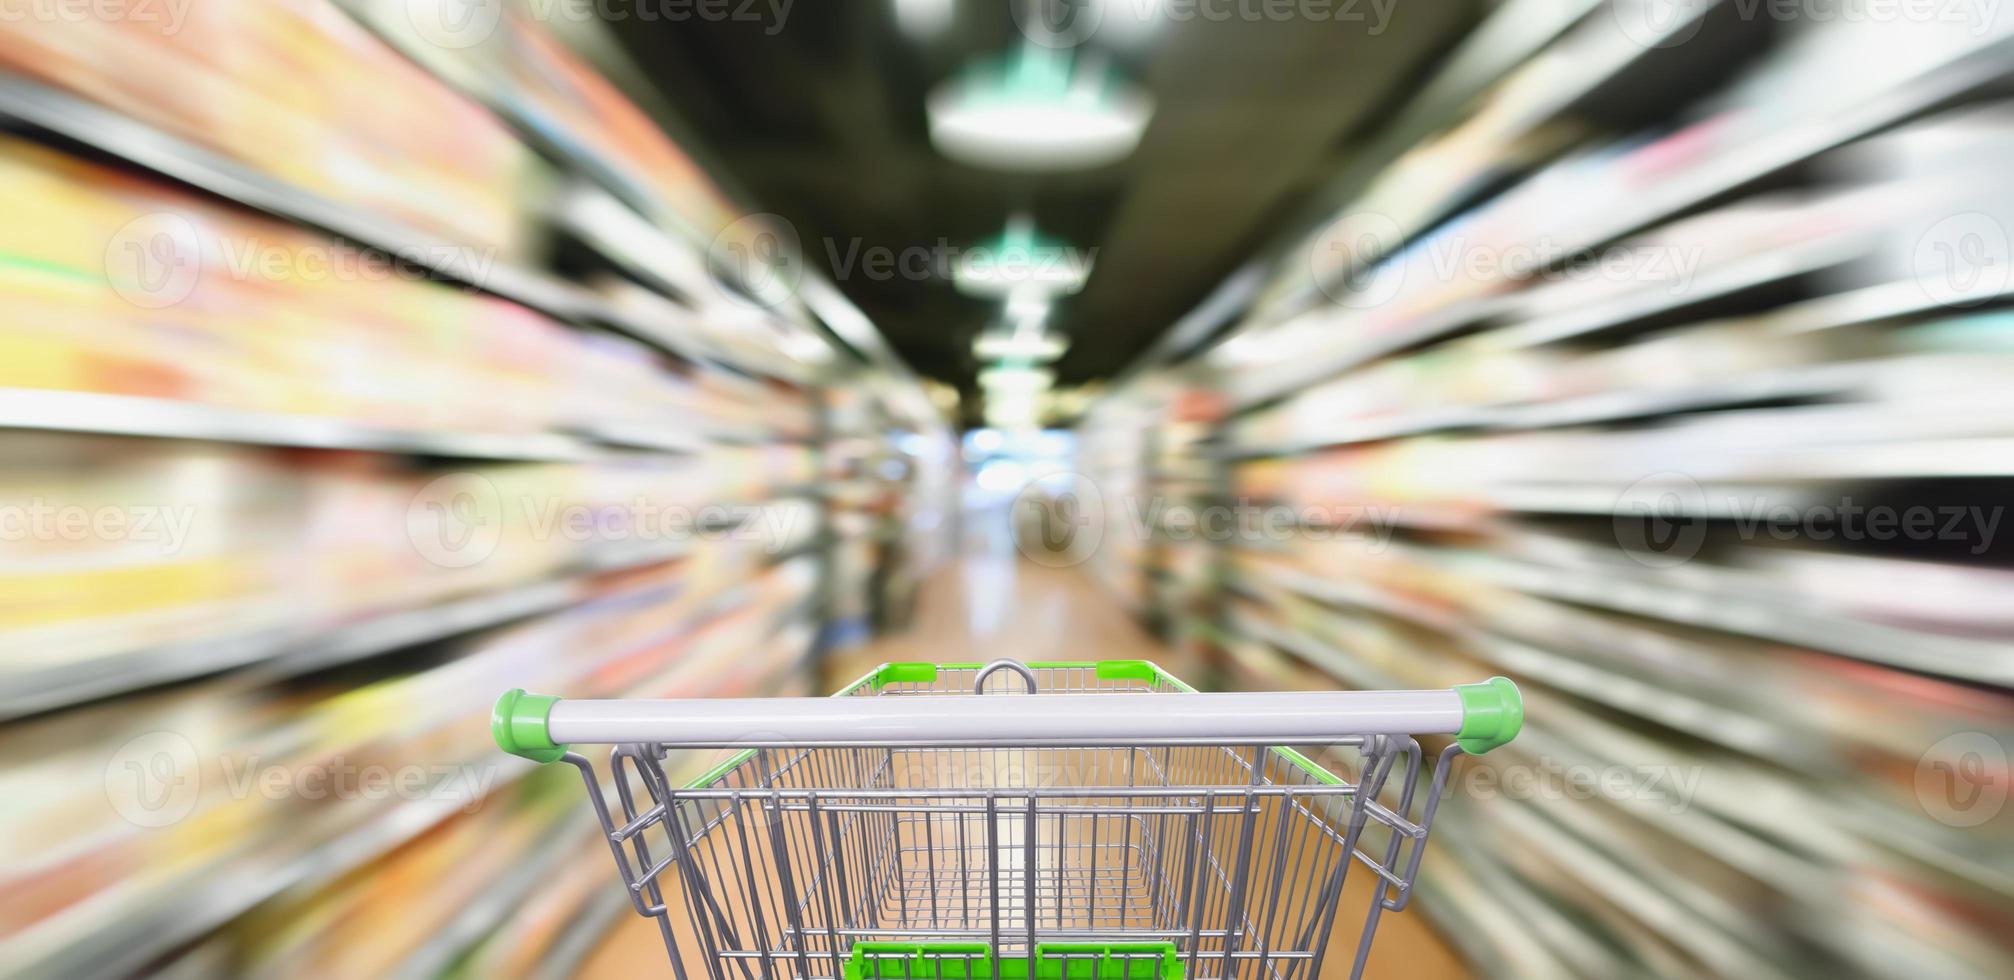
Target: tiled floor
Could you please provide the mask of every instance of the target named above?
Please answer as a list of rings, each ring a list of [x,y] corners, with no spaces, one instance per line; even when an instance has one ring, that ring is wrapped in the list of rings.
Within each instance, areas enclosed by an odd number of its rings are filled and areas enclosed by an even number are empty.
[[[913,628],[836,657],[829,673],[836,683],[856,677],[878,663],[893,661],[987,661],[1001,656],[1027,660],[1165,659],[1166,650],[1145,632],[1085,574],[1077,570],[1047,568],[995,555],[974,555],[924,586]],[[1443,941],[1417,909],[1384,917],[1366,977],[1429,980],[1470,976]],[[626,918],[584,970],[587,977],[606,978],[670,975],[654,923],[638,918]],[[1325,980],[1346,977],[1358,923],[1344,923],[1341,916],[1324,971]],[[696,980],[707,975],[696,962],[689,973]],[[1345,898],[1362,904],[1366,897],[1360,892]],[[1361,886],[1367,876],[1351,876]]]
[[[912,628],[836,658],[847,667],[867,667],[886,661],[988,661],[1002,656],[1023,660],[1157,659],[1166,652],[1082,571],[976,557],[925,586]],[[834,672],[848,678],[861,671],[840,670],[836,663]]]

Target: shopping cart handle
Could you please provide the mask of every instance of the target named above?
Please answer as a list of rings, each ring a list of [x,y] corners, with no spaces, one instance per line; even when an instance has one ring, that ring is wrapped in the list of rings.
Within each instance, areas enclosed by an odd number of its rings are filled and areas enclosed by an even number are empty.
[[[501,696],[494,706],[492,716],[492,734],[499,747],[505,752],[541,763],[557,761],[566,753],[566,746],[552,741],[548,733],[547,724],[551,709],[562,699],[551,696],[531,695],[520,689],[512,689]]]
[[[1132,693],[1039,694],[993,697],[937,696],[738,699],[572,700],[509,691],[497,702],[491,728],[503,750],[544,763],[561,757],[570,743],[607,744],[657,743],[679,748],[861,746],[1122,746],[1148,744],[1318,744],[1371,735],[1451,735],[1469,754],[1481,754],[1510,741],[1522,726],[1523,710],[1518,689],[1505,677],[1480,683],[1427,691],[1142,694]]]
[[[1521,694],[1513,681],[1503,676],[1495,676],[1484,682],[1455,686],[1453,690],[1462,702],[1462,721],[1454,739],[1468,754],[1479,755],[1512,741],[1521,729],[1524,715]]]

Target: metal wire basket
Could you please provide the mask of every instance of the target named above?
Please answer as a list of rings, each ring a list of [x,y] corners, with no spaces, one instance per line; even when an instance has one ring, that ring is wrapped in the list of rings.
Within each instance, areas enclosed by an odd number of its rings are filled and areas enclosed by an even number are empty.
[[[1182,977],[1317,978],[1355,867],[1376,879],[1355,892],[1364,909],[1349,975],[1361,975],[1381,913],[1405,907],[1454,753],[1486,751],[1514,736],[1523,716],[1515,686],[1503,678],[1443,691],[1202,695],[1149,662],[997,663],[884,665],[830,699],[570,701],[508,692],[493,721],[502,748],[544,762],[563,760],[579,768],[637,912],[656,919],[677,977],[687,978],[686,946],[712,979],[841,978],[848,980],[1175,980]],[[671,752],[706,747],[735,749],[726,761],[681,789],[665,773]],[[568,742],[613,744],[605,780]],[[1428,772],[1412,734],[1455,735]]]

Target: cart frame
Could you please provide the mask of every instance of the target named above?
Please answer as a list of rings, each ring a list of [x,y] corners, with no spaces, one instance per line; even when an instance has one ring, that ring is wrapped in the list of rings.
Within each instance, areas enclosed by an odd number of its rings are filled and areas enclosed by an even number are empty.
[[[1406,907],[1453,756],[1503,745],[1523,722],[1517,688],[1503,677],[1446,691],[1205,696],[1149,661],[1003,662],[882,664],[829,699],[574,702],[511,691],[499,701],[492,726],[503,749],[542,762],[563,761],[578,768],[636,912],[656,920],[677,977],[688,980],[682,943],[695,945],[710,980],[1153,980],[1247,976],[1269,980],[1318,977],[1353,866],[1372,874],[1350,974],[1361,975],[1381,914]],[[674,752],[704,747],[729,749],[726,759],[680,787],[666,773]],[[611,743],[606,779],[566,741]],[[1411,731],[1455,736],[1429,767]],[[1025,693],[999,691],[1017,678]]]

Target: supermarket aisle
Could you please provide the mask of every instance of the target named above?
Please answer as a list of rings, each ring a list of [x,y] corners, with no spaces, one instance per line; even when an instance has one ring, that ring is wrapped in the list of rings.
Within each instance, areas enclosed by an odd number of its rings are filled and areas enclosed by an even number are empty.
[[[653,924],[630,915],[575,773],[495,725],[498,695],[520,688],[575,699],[816,696],[885,661],[1152,658],[1209,689],[1427,689],[1508,676],[1532,705],[1516,742],[1454,768],[1410,911],[1384,921],[1369,976],[1465,976],[1450,949],[1494,977],[2014,977],[2014,543],[2014,189],[2014,15],[1995,2],[1546,0],[1230,4],[1227,19],[1149,0],[799,4],[778,0],[659,17],[625,0],[281,0],[84,4],[12,1],[0,15],[0,745],[0,975],[28,980],[139,976],[484,977],[668,974]],[[1022,507],[1053,550],[1017,554],[1008,510]],[[1055,909],[1077,872],[1058,810]],[[899,865],[880,859],[862,892],[891,897]],[[1346,916],[1329,976],[1355,952]]]
[[[954,566],[924,585],[913,628],[836,656],[828,673],[839,685],[880,663],[895,661],[984,661],[1005,655],[1022,659],[1152,659],[1166,662],[1171,651],[1144,632],[1085,572],[1074,568],[1050,568],[1015,558],[1003,535],[973,535],[977,546]],[[1389,916],[1382,922],[1366,977],[1433,980],[1471,976],[1420,913]],[[664,952],[653,922],[626,915],[582,972],[589,980],[614,980],[654,974],[662,968]],[[1335,935],[1325,976],[1345,977],[1358,923],[1342,922]]]
[[[926,585],[914,627],[837,658],[831,671],[836,679],[851,678],[878,663],[892,661],[985,661],[1000,657],[1034,660],[1157,659],[1166,651],[1149,637],[1080,570],[1050,568],[991,555],[966,557],[956,570]]]

